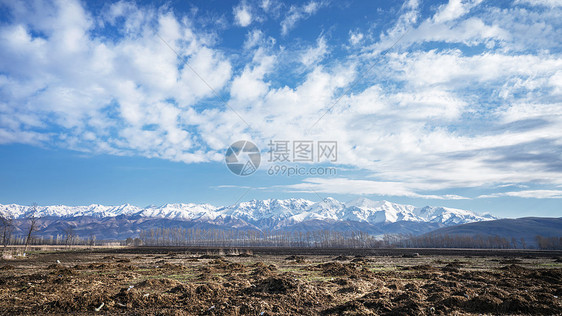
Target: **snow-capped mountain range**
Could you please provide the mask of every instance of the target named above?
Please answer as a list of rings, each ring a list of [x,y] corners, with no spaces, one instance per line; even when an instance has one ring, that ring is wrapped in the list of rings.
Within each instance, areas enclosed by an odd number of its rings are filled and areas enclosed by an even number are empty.
[[[497,219],[490,215],[479,215],[471,211],[442,207],[402,205],[386,201],[375,201],[363,198],[344,203],[331,198],[327,198],[322,201],[317,202],[301,199],[292,199],[280,200],[276,199],[258,200],[253,200],[223,207],[216,207],[209,204],[167,204],[160,206],[151,206],[142,208],[127,204],[116,206],[107,206],[96,204],[85,206],[67,206],[63,205],[43,206],[38,206],[36,215],[40,217],[53,218],[67,218],[85,217],[104,218],[121,216],[215,223],[237,222],[252,226],[258,229],[278,229],[305,222],[354,222],[372,224],[384,224],[402,222],[427,223],[434,223],[446,226]],[[14,204],[0,205],[0,214],[9,215],[17,219],[22,219],[29,215],[30,207]]]

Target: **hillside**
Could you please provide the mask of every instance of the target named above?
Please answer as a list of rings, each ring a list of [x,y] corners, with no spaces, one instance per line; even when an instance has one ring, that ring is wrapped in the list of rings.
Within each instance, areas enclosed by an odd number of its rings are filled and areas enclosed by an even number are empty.
[[[426,234],[429,236],[445,235],[452,236],[470,236],[493,237],[498,236],[506,239],[510,241],[515,238],[519,246],[522,246],[521,241],[522,237],[528,246],[537,246],[536,236],[549,237],[562,237],[562,218],[525,217],[516,219],[500,219],[487,221],[468,223],[460,225],[440,228]]]

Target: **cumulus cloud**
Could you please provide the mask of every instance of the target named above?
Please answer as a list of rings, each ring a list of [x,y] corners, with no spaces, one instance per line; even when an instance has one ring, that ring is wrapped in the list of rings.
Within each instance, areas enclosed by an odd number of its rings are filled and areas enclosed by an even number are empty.
[[[364,34],[360,32],[351,32],[350,30],[349,37],[349,42],[353,45],[358,45],[363,40],[364,36]]]
[[[252,22],[252,12],[251,14],[250,9],[245,3],[241,3],[233,9],[233,12],[236,24],[240,26],[245,27],[251,24]]]
[[[438,23],[450,21],[458,18],[468,13],[472,7],[476,6],[482,2],[482,0],[471,0],[467,1],[459,0],[450,0],[447,4],[440,6],[436,14],[434,15],[433,20]]]
[[[269,88],[267,82],[264,82],[264,76],[273,69],[273,65],[276,57],[268,55],[263,49],[259,49],[255,52],[252,65],[247,65],[241,74],[235,78],[233,80],[230,92],[234,102],[239,101],[245,102],[252,101],[256,101],[257,99],[262,97],[268,92]]]
[[[112,27],[123,32],[116,42],[94,37],[92,32],[96,27],[92,17],[76,2],[71,1],[65,4],[45,2],[23,5],[18,2],[13,3],[14,23],[0,28],[2,55],[0,68],[7,73],[0,88],[4,101],[0,111],[8,115],[13,122],[2,127],[2,142],[7,142],[16,135],[44,134],[41,139],[64,143],[72,149],[116,153],[139,153],[143,155],[187,162],[209,160],[213,153],[198,152],[189,125],[181,119],[181,114],[201,99],[212,96],[212,92],[157,36],[162,38],[187,60],[193,69],[204,74],[208,83],[217,89],[223,87],[231,77],[231,64],[221,53],[205,45],[206,38],[195,34],[188,24],[179,20],[171,11],[138,8],[130,3],[118,2],[109,7],[102,21],[105,27]],[[43,9],[53,14],[36,16]]]
[[[320,37],[317,41],[317,45],[309,48],[302,54],[300,59],[303,65],[310,66],[322,60],[328,52],[328,48],[324,37]]]

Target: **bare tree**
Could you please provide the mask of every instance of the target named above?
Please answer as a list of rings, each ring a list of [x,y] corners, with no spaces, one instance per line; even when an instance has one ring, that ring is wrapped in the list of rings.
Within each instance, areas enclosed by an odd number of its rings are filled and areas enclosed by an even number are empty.
[[[72,244],[74,237],[75,233],[74,232],[74,228],[70,225],[68,225],[64,230],[65,236],[66,234],[65,243],[68,248]]]
[[[13,221],[13,217],[8,214],[4,216],[0,214],[0,220],[1,238],[3,247],[2,249],[2,253],[4,253],[6,248],[10,241],[12,233],[14,229]]]
[[[95,234],[91,234],[89,240],[90,247],[91,246],[95,246],[96,244],[96,236]]]
[[[37,230],[37,226],[39,218],[37,215],[37,203],[33,203],[28,213],[27,220],[29,223],[29,228],[25,244],[24,252],[27,252],[28,247],[30,242],[32,238],[33,232]]]

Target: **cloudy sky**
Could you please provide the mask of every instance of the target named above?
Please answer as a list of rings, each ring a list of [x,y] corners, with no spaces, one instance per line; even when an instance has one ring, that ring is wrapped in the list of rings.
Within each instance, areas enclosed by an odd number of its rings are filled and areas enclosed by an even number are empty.
[[[430,204],[471,209],[505,217],[562,215],[562,0],[469,1],[327,1],[283,2],[275,0],[205,1],[134,2],[30,1],[0,0],[0,203],[29,204],[115,204],[130,203],[141,206],[171,202],[205,202],[221,205],[248,199],[302,197],[316,201],[329,196],[345,201],[361,196],[422,206]],[[337,162],[268,161],[272,143],[288,142],[293,159],[295,141],[337,141]],[[252,140],[263,152],[259,170],[248,177],[232,175],[223,159],[228,146],[239,140]],[[299,175],[271,174],[270,169],[303,167],[305,172]],[[331,168],[337,174],[319,175],[310,173],[311,168]]]

